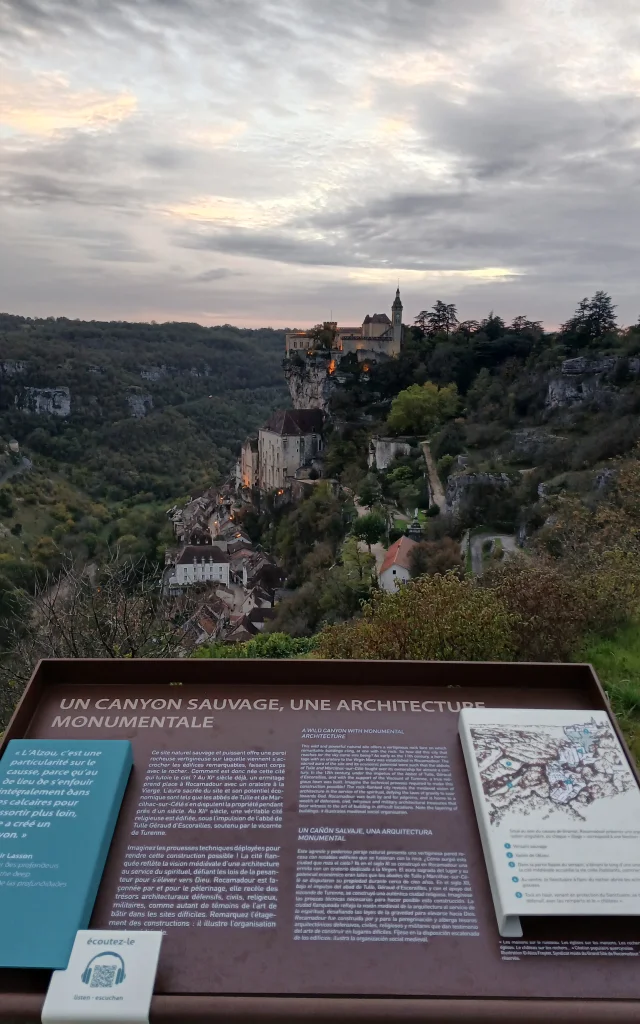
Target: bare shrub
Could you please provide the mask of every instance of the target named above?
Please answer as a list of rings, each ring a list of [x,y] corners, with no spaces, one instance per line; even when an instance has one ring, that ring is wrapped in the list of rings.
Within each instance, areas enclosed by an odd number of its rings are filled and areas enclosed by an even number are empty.
[[[172,657],[179,653],[184,639],[183,626],[195,609],[199,596],[194,592],[177,600],[163,596],[158,570],[143,559],[121,561],[116,551],[98,571],[90,572],[69,560],[57,576],[46,578],[30,596],[24,596],[24,616],[20,624],[12,623],[8,629],[7,651],[0,665],[0,716],[5,719],[39,660],[46,658],[113,658]]]

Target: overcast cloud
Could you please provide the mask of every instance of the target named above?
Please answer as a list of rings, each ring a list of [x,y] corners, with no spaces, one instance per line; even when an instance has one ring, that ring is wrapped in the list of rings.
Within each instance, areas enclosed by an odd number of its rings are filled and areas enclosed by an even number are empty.
[[[106,319],[183,320],[256,326],[302,326],[330,317],[351,323],[389,307],[399,278],[407,322],[438,298],[457,303],[460,316],[479,318],[494,309],[506,317],[524,314],[553,326],[570,316],[579,299],[602,287],[612,294],[623,323],[636,322],[640,313],[637,267],[640,243],[640,6],[633,0],[368,0],[0,0],[0,310],[16,313]]]

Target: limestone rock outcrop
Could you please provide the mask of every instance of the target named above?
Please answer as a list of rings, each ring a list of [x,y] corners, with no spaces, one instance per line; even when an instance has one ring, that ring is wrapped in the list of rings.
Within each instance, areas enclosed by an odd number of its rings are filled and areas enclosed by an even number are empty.
[[[625,378],[640,376],[640,357],[634,357],[626,359],[613,355],[599,355],[597,356],[580,356],[564,360],[561,365],[560,372],[549,379],[545,403],[546,407],[551,410],[570,407],[588,402],[594,403],[600,408],[606,408],[614,399],[617,392],[617,385]]]
[[[293,359],[285,359],[283,364],[284,374],[290,393],[294,409],[300,410],[307,409],[318,409],[327,413],[331,396],[336,386],[329,360],[321,358],[312,359],[308,358],[304,361]]]
[[[24,411],[39,415],[55,415],[63,418],[69,416],[71,411],[71,396],[69,387],[44,388],[26,387],[15,397],[15,404]]]
[[[445,497],[445,513],[455,516],[460,516],[461,508],[464,501],[475,487],[480,486],[496,488],[507,491],[514,486],[514,480],[506,473],[460,473],[449,476],[446,484]]]
[[[129,393],[127,396],[127,402],[129,407],[130,415],[136,418],[143,418],[153,407],[153,400],[151,394],[137,393]]]

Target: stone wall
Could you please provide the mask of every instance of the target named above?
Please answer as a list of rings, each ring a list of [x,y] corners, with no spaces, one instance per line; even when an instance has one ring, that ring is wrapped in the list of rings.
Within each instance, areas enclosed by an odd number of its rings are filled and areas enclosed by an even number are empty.
[[[386,470],[396,456],[409,455],[411,451],[411,445],[407,442],[396,438],[372,437],[370,441],[368,460],[368,467],[382,471]]]

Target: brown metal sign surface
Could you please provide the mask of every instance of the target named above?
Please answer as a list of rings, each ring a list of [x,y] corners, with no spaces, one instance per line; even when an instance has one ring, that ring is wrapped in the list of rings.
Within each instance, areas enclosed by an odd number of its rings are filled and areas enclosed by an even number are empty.
[[[94,680],[67,682],[61,672],[43,687],[26,731],[31,738],[128,738],[133,744],[134,766],[90,926],[97,928],[160,928],[165,932],[156,992],[165,994],[449,997],[456,998],[636,999],[640,997],[640,932],[637,922],[551,921],[525,925],[525,938],[516,941],[499,938],[457,728],[462,705],[576,708],[583,711],[594,706],[590,687],[534,685],[492,686],[485,668],[485,685],[416,685],[418,674],[398,665],[371,674],[371,685],[359,677],[362,667],[324,665],[325,684],[314,666],[303,684],[307,663],[271,665],[267,680],[252,684],[248,665],[237,682],[229,663],[219,662],[208,678],[175,686],[153,681],[153,666],[144,671],[144,682],[118,681],[118,667]]]

